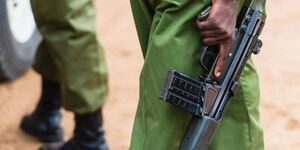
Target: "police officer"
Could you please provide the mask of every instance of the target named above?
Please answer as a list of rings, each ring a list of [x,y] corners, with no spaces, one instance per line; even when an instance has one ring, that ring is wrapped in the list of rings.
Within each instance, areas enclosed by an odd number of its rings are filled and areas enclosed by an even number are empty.
[[[43,37],[43,40],[40,45],[37,52],[34,68],[42,77],[42,92],[41,97],[37,106],[33,113],[25,115],[21,123],[21,129],[27,133],[34,136],[43,142],[58,142],[63,140],[63,132],[60,125],[61,115],[60,110],[61,106],[75,114],[75,127],[73,137],[65,143],[52,146],[43,146],[40,150],[108,150],[104,137],[104,131],[102,127],[102,119],[101,108],[105,102],[107,94],[107,71],[103,51],[97,40],[95,25],[95,19],[96,12],[93,0],[53,0],[47,1],[35,0],[31,0],[33,10],[37,25]]]
[[[140,78],[140,97],[135,119],[131,142],[130,150],[173,150],[178,149],[181,140],[191,118],[191,114],[164,102],[158,100],[158,96],[165,77],[166,70],[172,68],[196,78],[202,71],[197,62],[197,55],[203,43],[207,45],[219,45],[220,53],[220,57],[214,72],[214,76],[219,76],[222,70],[225,59],[232,43],[237,14],[240,10],[245,0],[141,0],[131,0],[131,5],[142,50],[143,55],[145,59]],[[258,77],[252,60],[249,60],[246,65],[239,81],[241,86],[236,96],[232,98],[231,103],[219,127],[209,150],[263,150],[263,133],[259,121],[259,92]],[[210,3],[212,3],[212,9],[208,18],[204,21],[196,21],[196,17],[199,12]],[[264,11],[264,0],[256,0],[254,5],[257,10]]]

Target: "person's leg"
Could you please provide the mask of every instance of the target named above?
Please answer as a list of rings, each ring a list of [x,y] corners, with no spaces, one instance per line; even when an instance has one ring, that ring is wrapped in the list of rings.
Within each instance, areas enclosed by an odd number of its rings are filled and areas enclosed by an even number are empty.
[[[34,136],[43,142],[58,142],[63,140],[63,133],[62,129],[60,125],[61,114],[60,112],[61,104],[61,100],[59,84],[58,82],[52,81],[43,77],[42,80],[42,92],[41,97],[37,106],[32,114],[28,114],[23,117],[20,127],[24,132]]]
[[[104,132],[102,127],[101,129],[102,123],[102,115],[101,110],[90,113],[89,113],[81,115],[75,115],[75,124],[74,135],[70,140],[63,144],[61,144],[54,146],[48,146],[46,145],[40,148],[40,150],[108,150],[108,148],[104,138]]]
[[[103,132],[101,115],[92,115],[95,114],[99,114],[106,98],[107,92],[107,71],[103,52],[97,40],[95,25],[95,16],[96,12],[94,4],[92,0],[62,0],[54,0],[48,1],[32,0],[32,6],[37,24],[44,39],[43,41],[45,45],[49,50],[48,51],[57,69],[53,79],[59,81],[61,90],[62,99],[62,103],[65,108],[75,113],[75,118],[82,117],[92,118],[90,124],[94,124],[96,128],[89,126],[81,126],[82,122],[75,119],[76,128],[72,139],[61,147],[56,147],[52,148],[44,147],[44,149],[73,149],[75,148],[87,150],[91,149],[99,150],[106,149]],[[35,69],[44,76],[49,76],[49,70],[42,67],[44,65],[35,65]],[[80,129],[87,132],[76,132]],[[95,137],[87,133],[95,133]],[[79,141],[77,137],[82,137]],[[82,139],[90,139],[87,141]]]
[[[103,51],[97,40],[95,24],[96,24],[95,19],[96,12],[94,4],[92,0],[82,0],[78,1],[72,0],[58,0],[46,1],[32,0],[32,6],[36,21],[40,31],[43,36],[45,44],[57,68],[58,75],[58,79],[61,85],[63,106],[68,110],[72,111],[78,114],[93,112],[105,103],[107,92],[107,71]],[[37,65],[35,65],[35,69],[44,76],[48,76],[48,70]]]
[[[140,79],[140,97],[132,135],[130,150],[150,150],[154,149],[159,150],[172,150],[178,149],[178,147],[192,115],[180,109],[158,99],[159,93],[164,80],[167,69],[172,68],[184,73],[195,78],[201,73],[201,69],[197,61],[197,55],[201,47],[201,40],[195,25],[195,20],[197,15],[210,1],[208,0],[196,1],[163,0],[146,2],[142,0],[131,0],[133,13],[145,59]],[[230,106],[221,123],[214,140],[210,147],[210,150],[259,150],[263,149],[263,140],[261,128],[258,123],[259,119],[258,114],[258,91],[257,76],[252,64],[249,61],[240,80],[242,87]],[[145,22],[150,17],[151,23]],[[144,26],[149,30],[145,31]]]
[[[59,74],[58,69],[53,60],[51,56],[48,48],[44,39],[39,46],[35,57],[34,68],[37,72],[41,74],[42,77],[41,96],[37,105],[33,113],[25,115],[22,120],[20,126],[22,130],[26,133],[31,135],[37,138],[43,142],[58,142],[63,140],[63,133],[62,129],[60,125],[61,116],[60,109],[62,104],[61,99],[61,93],[59,79]]]

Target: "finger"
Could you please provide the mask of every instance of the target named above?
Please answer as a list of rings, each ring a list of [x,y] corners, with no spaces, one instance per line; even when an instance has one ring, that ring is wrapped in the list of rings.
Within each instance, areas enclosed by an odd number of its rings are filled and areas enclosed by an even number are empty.
[[[219,44],[224,42],[228,41],[228,37],[225,35],[221,35],[223,36],[211,37],[207,38],[203,38],[203,40],[202,40],[205,45],[208,46]]]
[[[217,61],[216,66],[214,70],[214,75],[217,77],[219,77],[221,74],[223,70],[227,60],[230,56],[229,55],[231,48],[232,48],[233,40],[229,40],[225,42],[220,44],[219,47],[219,56]]]
[[[208,19],[204,21],[201,21],[197,20],[196,23],[197,26],[200,31],[202,31],[211,30],[215,28],[216,27],[212,25]]]
[[[227,56],[226,55],[224,52],[224,48],[223,50],[224,47],[220,45],[220,52],[216,65],[214,70],[214,74],[216,77],[220,77],[221,74],[225,64]]]
[[[227,33],[225,33],[219,30],[207,30],[205,31],[200,31],[199,33],[201,37],[206,38],[211,38],[216,37],[223,36]]]
[[[206,30],[204,31],[199,31],[200,35],[207,36],[216,36],[225,34],[226,33],[220,30]]]

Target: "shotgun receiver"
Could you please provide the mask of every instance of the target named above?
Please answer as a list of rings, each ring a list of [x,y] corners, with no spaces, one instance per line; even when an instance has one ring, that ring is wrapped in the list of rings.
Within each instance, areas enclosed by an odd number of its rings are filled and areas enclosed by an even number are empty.
[[[179,150],[206,150],[211,142],[215,132],[221,120],[223,115],[229,104],[229,99],[236,94],[239,87],[238,80],[248,59],[249,59],[252,53],[257,54],[259,53],[263,43],[258,38],[264,26],[265,20],[266,17],[262,13],[251,8],[251,5],[243,7],[237,20],[236,31],[233,47],[226,61],[225,66],[221,74],[218,78],[213,75],[213,71],[218,57],[218,49],[214,46],[207,47],[203,46],[199,55],[199,62],[205,72],[199,76],[199,80],[195,80],[188,76],[171,69],[167,71],[166,79],[161,91],[159,98],[194,114],[191,121],[180,144]],[[209,13],[210,8],[207,8],[199,14],[198,19],[200,19]]]

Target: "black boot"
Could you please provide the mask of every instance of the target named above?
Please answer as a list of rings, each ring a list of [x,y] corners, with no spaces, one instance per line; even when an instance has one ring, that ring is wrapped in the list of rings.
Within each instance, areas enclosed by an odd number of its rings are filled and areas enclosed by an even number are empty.
[[[60,125],[61,115],[60,110],[61,106],[61,102],[60,87],[59,83],[42,78],[42,94],[38,104],[35,110],[32,114],[28,114],[23,117],[20,127],[24,132],[33,136],[39,139],[40,141],[45,142],[58,142],[63,140],[63,131]]]
[[[93,113],[86,114],[82,115],[75,115],[75,125],[74,136],[67,142],[63,144],[56,146],[44,146],[39,149],[40,150],[108,150],[108,147],[104,138],[104,131],[102,127],[102,117],[101,110]]]

